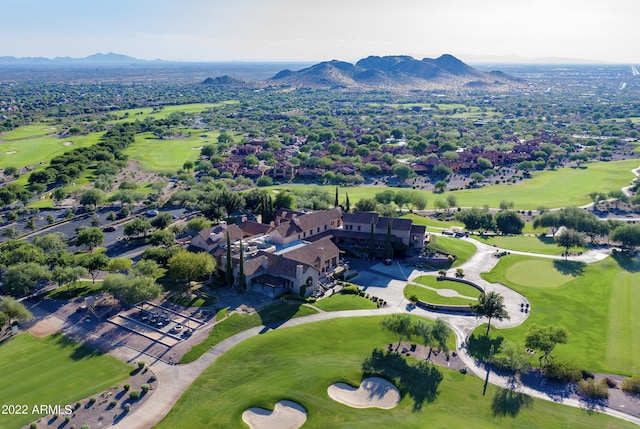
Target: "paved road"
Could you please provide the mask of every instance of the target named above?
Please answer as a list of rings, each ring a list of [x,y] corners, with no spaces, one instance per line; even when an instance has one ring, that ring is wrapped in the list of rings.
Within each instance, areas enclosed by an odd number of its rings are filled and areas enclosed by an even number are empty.
[[[418,269],[406,273],[406,268],[399,265],[391,267],[379,264],[371,266],[359,275],[358,282],[369,285],[365,289],[369,293],[385,299],[388,305],[381,309],[373,310],[355,310],[336,312],[325,312],[289,320],[273,329],[278,329],[337,318],[352,317],[365,317],[407,312],[431,319],[442,317],[446,319],[452,327],[456,336],[458,354],[472,373],[482,378],[486,377],[486,371],[468,352],[465,347],[467,337],[482,321],[470,316],[444,314],[408,306],[409,302],[403,297],[403,290],[408,281],[422,274]],[[184,392],[206,368],[232,347],[251,337],[258,335],[266,327],[260,326],[237,334],[214,346],[198,360],[190,364],[170,366],[159,360],[151,366],[158,379],[158,387],[149,399],[128,416],[112,427],[116,429],[148,429],[158,423],[167,413]],[[490,271],[499,260],[492,255],[497,251],[495,247],[484,244],[472,239],[464,239],[473,243],[478,249],[474,256],[461,266],[464,270],[466,278],[478,283],[488,291],[496,291],[504,297],[510,320],[495,321],[496,326],[504,328],[516,326],[524,322],[529,314],[520,311],[520,303],[527,303],[526,298],[503,285],[486,282],[480,277],[480,273]],[[524,386],[516,386],[516,390],[533,397],[556,402],[575,407],[584,406],[578,400],[567,398],[561,400],[544,392]],[[594,250],[568,259],[592,262],[605,258],[607,254],[600,250]],[[640,419],[607,407],[599,411],[640,425]],[[513,387],[511,379],[490,373],[489,383],[506,388]],[[115,356],[126,361],[135,359],[134,352],[124,347],[113,352]],[[557,255],[548,255],[544,257],[562,259]]]

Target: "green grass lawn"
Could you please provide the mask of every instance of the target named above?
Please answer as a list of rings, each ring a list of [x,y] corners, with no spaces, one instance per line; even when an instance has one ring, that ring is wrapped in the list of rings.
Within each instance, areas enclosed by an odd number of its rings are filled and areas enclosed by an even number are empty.
[[[325,311],[337,311],[357,309],[376,309],[377,305],[370,300],[355,294],[343,294],[339,293],[330,297],[321,299],[312,305]]]
[[[220,133],[217,131],[205,131],[207,132],[193,133],[188,138],[173,138],[157,139],[150,133],[142,133],[137,135],[134,143],[124,150],[131,160],[139,161],[142,168],[148,171],[167,172],[174,172],[181,168],[186,161],[193,161],[197,160],[200,154],[200,149],[208,141],[215,141]],[[206,134],[206,138],[200,137]]]
[[[59,287],[47,293],[46,297],[50,299],[64,299],[66,300],[100,293],[105,292],[101,281],[96,282],[95,284],[90,281],[79,281],[76,285],[64,286]]]
[[[110,356],[101,354],[87,347],[79,345],[63,335],[56,334],[45,338],[39,339],[25,333],[0,343],[0,386],[0,405],[25,404],[29,406],[29,415],[12,415],[0,414],[0,428],[17,428],[37,419],[41,415],[31,414],[32,406],[41,404],[60,405],[75,404],[76,401],[115,385],[127,378],[132,368]]]
[[[37,123],[19,127],[12,130],[0,133],[0,141],[10,141],[42,137],[54,134],[57,132],[57,127],[44,123]]]
[[[457,258],[452,265],[453,268],[459,266],[468,260],[477,250],[476,246],[469,242],[456,238],[444,236],[432,236],[430,244],[428,246],[431,250],[456,255]]]
[[[174,172],[181,168],[186,161],[194,161],[198,159],[203,142],[203,139],[197,135],[193,135],[187,138],[173,138],[157,139],[150,133],[143,133],[137,135],[134,143],[123,151],[132,160],[139,161],[142,168],[149,171],[168,172]]]
[[[413,296],[415,296],[421,301],[433,304],[446,305],[468,305],[478,300],[477,298],[456,296],[446,296],[442,295],[436,290],[414,284],[410,284],[404,287],[404,294],[405,298],[409,299]]]
[[[423,225],[429,227],[441,229],[446,229],[450,228],[454,226],[463,228],[464,224],[453,219],[444,221],[438,220],[431,217],[427,217],[409,213],[400,215],[400,217],[410,219],[417,225]]]
[[[303,306],[301,301],[285,301],[287,302],[276,303],[250,315],[241,315],[237,312],[226,319],[215,325],[205,340],[199,344],[193,346],[181,359],[180,363],[186,363],[191,362],[197,359],[214,345],[238,333],[251,328],[265,324],[283,321],[293,318],[314,314],[318,311],[308,306]]]
[[[424,276],[421,276],[412,280],[415,282],[433,289],[448,289],[453,290],[464,296],[473,297],[477,297],[481,292],[477,289],[465,283],[448,280],[441,280],[435,276],[428,275]]]
[[[516,427],[521,428],[631,428],[636,426],[614,418],[523,396],[513,396],[490,385],[484,397],[482,393],[483,380],[471,375],[467,375],[395,355],[374,353],[374,349],[381,349],[398,338],[379,328],[380,316],[367,318],[337,319],[267,332],[243,342],[224,354],[195,381],[156,428],[246,428],[240,417],[247,408],[255,406],[272,409],[276,402],[286,399],[300,403],[308,412],[305,428],[457,428],[461,427],[486,428]],[[359,385],[363,377],[363,364],[367,369],[367,374],[376,374],[392,380],[401,390],[402,399],[397,407],[389,410],[374,409],[354,409],[331,400],[326,389],[336,381]]]
[[[47,164],[54,157],[77,148],[91,146],[97,143],[103,133],[93,133],[88,135],[60,138],[52,136],[48,137],[44,136],[24,137],[18,140],[9,140],[4,142],[1,147],[0,158],[0,168],[4,168],[8,166],[13,166],[19,168],[40,163]]]
[[[523,236],[525,235],[509,236],[504,236],[500,235],[492,236],[482,236],[474,235],[473,238],[484,243],[506,249],[520,251],[552,255],[559,255],[564,253],[565,249],[556,245],[553,237]],[[587,250],[586,248],[571,248],[570,252],[583,252]]]
[[[143,108],[129,109],[112,112],[120,118],[109,123],[131,122],[137,120],[142,121],[148,117],[156,119],[162,119],[167,117],[172,113],[178,113],[182,112],[187,113],[198,113],[207,110],[220,107],[226,104],[237,104],[240,102],[236,100],[230,100],[219,103],[201,103],[187,104],[168,106],[163,106],[163,109],[159,111],[153,112],[153,108]]]
[[[566,328],[569,333],[568,343],[556,346],[553,354],[557,359],[574,362],[581,367],[595,372],[625,374],[640,374],[640,340],[637,335],[640,330],[640,270],[640,262],[623,256],[611,257],[597,263],[587,265],[572,261],[558,261],[515,255],[502,257],[491,273],[483,273],[483,278],[488,281],[502,283],[525,295],[531,304],[530,316],[524,323],[516,328],[492,331],[492,336],[501,336],[510,342],[522,344],[529,325],[536,323],[540,325],[558,325]],[[478,328],[475,335],[484,335],[482,328]]]
[[[634,177],[632,170],[640,165],[639,159],[607,162],[593,162],[584,165],[585,169],[577,168],[563,168],[553,171],[549,170],[532,172],[532,178],[518,184],[503,184],[487,186],[481,188],[461,190],[450,192],[456,196],[459,207],[481,207],[487,205],[496,209],[503,200],[513,202],[517,210],[535,210],[542,206],[550,208],[584,205],[591,201],[587,195],[593,191],[605,193],[627,186]],[[352,205],[362,198],[373,198],[376,194],[388,189],[398,190],[398,188],[389,188],[378,186],[358,186],[356,187],[340,187],[340,193],[348,192]],[[319,185],[295,184],[285,184],[264,188],[277,191],[283,189],[296,190],[308,190]],[[427,196],[428,208],[433,208],[433,201],[440,199],[444,200],[448,194],[437,194],[427,191],[421,191]],[[327,185],[319,187],[333,195],[336,186]]]

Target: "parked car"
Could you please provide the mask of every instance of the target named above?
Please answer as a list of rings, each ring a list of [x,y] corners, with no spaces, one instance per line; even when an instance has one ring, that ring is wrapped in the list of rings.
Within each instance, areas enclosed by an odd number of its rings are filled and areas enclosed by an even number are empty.
[[[156,210],[150,210],[146,212],[146,216],[149,217],[154,217],[158,215],[160,213]]]
[[[115,226],[107,226],[102,229],[103,232],[113,232],[117,230],[117,227]]]

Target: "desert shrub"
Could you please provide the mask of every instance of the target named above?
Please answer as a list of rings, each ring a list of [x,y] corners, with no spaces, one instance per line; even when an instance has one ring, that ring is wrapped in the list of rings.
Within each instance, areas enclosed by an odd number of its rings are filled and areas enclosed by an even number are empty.
[[[627,378],[622,381],[621,386],[622,390],[623,390],[628,393],[635,394],[637,395],[640,394],[640,376],[632,376],[634,377]]]
[[[96,402],[96,398],[95,397],[92,397],[91,399],[90,397],[89,404],[94,404]]]
[[[36,422],[32,422],[30,425],[30,429],[37,429],[37,424]]]
[[[123,391],[128,391],[130,388],[130,384],[125,384],[123,388],[125,390]]]
[[[147,393],[150,389],[150,385],[146,383],[141,385],[141,389],[143,393]]]
[[[131,404],[130,403],[126,403],[124,407],[126,412],[128,412],[130,410],[131,406]]]
[[[581,396],[593,399],[605,399],[609,397],[609,393],[607,383],[603,380],[597,382],[592,378],[587,378],[579,381],[577,391]]]
[[[553,381],[564,382],[578,382],[582,377],[581,370],[574,365],[569,363],[555,361],[546,364],[543,368],[543,372],[546,378]]]
[[[71,420],[71,416],[67,415],[68,416],[65,416],[64,420],[66,421],[64,422],[69,422]]]
[[[132,390],[134,391],[130,391],[129,396],[130,399],[133,400],[137,400],[140,398],[141,392],[136,390]]]
[[[117,404],[117,400],[111,400],[109,406],[112,408],[116,406]]]
[[[617,381],[609,377],[606,377],[603,379],[609,388],[616,388],[617,386]]]
[[[80,429],[90,429],[90,425],[86,424],[82,425]]]
[[[137,363],[138,369],[143,369],[145,365],[145,361],[143,360],[139,360]]]

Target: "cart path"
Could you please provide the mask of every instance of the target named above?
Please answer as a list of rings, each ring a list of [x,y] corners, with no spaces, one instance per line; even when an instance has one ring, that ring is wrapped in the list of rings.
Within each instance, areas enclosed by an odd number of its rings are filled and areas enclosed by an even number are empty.
[[[486,377],[486,369],[469,354],[466,348],[466,338],[483,321],[474,317],[439,313],[409,306],[409,301],[404,298],[403,289],[408,282],[424,273],[418,270],[414,270],[405,276],[406,280],[388,280],[385,285],[367,287],[367,291],[386,300],[388,305],[380,309],[370,310],[351,310],[335,312],[323,312],[308,316],[291,319],[285,322],[269,326],[259,326],[239,333],[215,345],[197,360],[189,364],[171,365],[159,360],[150,365],[157,377],[157,387],[149,399],[111,428],[117,429],[148,429],[160,422],[191,384],[213,363],[223,354],[236,345],[250,338],[272,330],[339,318],[366,317],[402,313],[409,313],[431,319],[442,317],[450,324],[456,336],[457,352],[472,373],[481,378]],[[504,250],[477,241],[470,238],[464,238],[476,246],[478,250],[468,261],[461,265],[465,273],[465,278],[479,284],[487,291],[495,291],[503,296],[506,307],[511,319],[492,322],[501,329],[516,326],[524,322],[529,314],[520,311],[522,303],[529,303],[524,296],[503,285],[484,281],[479,273],[489,271],[497,264],[499,259],[493,256],[496,251]],[[518,384],[514,390],[533,397],[584,409],[584,404],[573,398],[558,399],[557,395]],[[609,254],[602,250],[593,250],[568,259],[592,263],[603,259]],[[597,411],[640,425],[640,418],[606,407]],[[489,383],[505,388],[515,388],[509,378],[491,373],[489,377]],[[119,348],[112,353],[117,357],[127,361],[135,358],[135,352],[126,348]],[[544,255],[508,250],[513,254],[518,254],[557,259],[564,259],[559,255]]]

